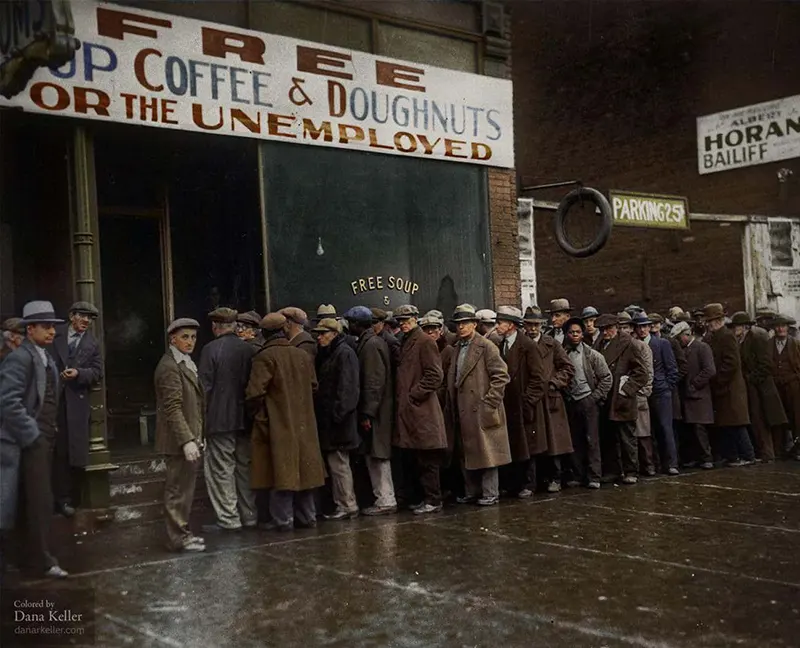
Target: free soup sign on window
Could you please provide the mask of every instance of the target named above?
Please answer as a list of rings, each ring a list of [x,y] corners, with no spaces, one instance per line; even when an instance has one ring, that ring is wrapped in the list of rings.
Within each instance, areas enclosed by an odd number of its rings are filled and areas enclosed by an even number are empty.
[[[27,111],[105,121],[342,148],[510,168],[514,166],[512,92],[512,81],[465,73],[191,19],[81,0],[72,4],[76,36],[82,44],[73,61],[58,69],[38,69],[24,92],[10,100],[0,100],[0,106],[18,106]]]

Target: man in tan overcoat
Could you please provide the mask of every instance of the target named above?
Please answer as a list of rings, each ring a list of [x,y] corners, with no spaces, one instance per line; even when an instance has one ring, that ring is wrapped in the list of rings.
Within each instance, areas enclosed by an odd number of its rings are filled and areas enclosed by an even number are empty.
[[[169,348],[158,364],[155,371],[156,421],[155,450],[166,457],[166,467],[164,506],[169,549],[173,551],[201,552],[205,550],[204,540],[191,533],[189,521],[195,489],[197,471],[200,464],[204,422],[204,392],[198,377],[198,369],[191,357],[196,342],[199,323],[194,319],[183,318],[173,321],[167,328]]]
[[[456,354],[447,375],[448,397],[448,413],[452,416],[458,454],[462,458],[465,483],[465,497],[458,499],[462,502],[476,502],[483,506],[497,505],[499,498],[499,480],[498,467],[511,463],[511,457],[503,398],[509,379],[507,367],[496,345],[477,333],[478,318],[474,306],[463,304],[456,308],[452,319],[456,323],[459,339],[456,343]]]
[[[317,355],[317,346],[316,342],[309,332],[304,329],[308,321],[307,314],[302,310],[296,307],[288,307],[281,310],[280,314],[286,318],[286,323],[284,327],[284,333],[291,345],[304,351],[313,358]]]
[[[250,377],[246,391],[247,406],[253,418],[251,475],[253,489],[271,489],[269,508],[272,521],[264,526],[268,529],[287,531],[292,530],[295,524],[304,527],[316,527],[316,513],[314,489],[324,484],[325,476],[314,411],[313,393],[317,386],[313,361],[309,354],[290,344],[284,332],[286,317],[279,313],[271,313],[262,320],[261,326],[265,339],[264,347],[253,357]]]

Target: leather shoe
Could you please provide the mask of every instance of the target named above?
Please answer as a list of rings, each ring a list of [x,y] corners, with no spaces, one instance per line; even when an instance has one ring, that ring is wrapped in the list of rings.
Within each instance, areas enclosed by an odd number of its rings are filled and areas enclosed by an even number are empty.
[[[331,521],[336,521],[349,519],[353,519],[357,518],[359,514],[359,510],[350,511],[346,511],[341,509],[337,509],[333,514],[325,516],[325,519]]]
[[[202,526],[203,533],[211,533],[211,534],[220,532],[233,533],[240,532],[242,529],[242,527],[223,527],[217,524],[206,524]]]
[[[58,503],[56,506],[56,512],[67,518],[75,516],[76,509],[67,503]]]
[[[57,565],[55,565],[46,570],[44,576],[50,578],[59,579],[63,579],[68,577],[68,572]]]
[[[386,506],[382,507],[376,506],[372,506],[362,510],[362,513],[367,516],[377,516],[388,515],[393,514],[397,512],[397,506]]]

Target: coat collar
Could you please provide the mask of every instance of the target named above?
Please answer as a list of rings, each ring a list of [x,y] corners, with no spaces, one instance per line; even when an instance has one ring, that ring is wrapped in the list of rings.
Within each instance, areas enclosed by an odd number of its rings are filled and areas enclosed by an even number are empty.
[[[370,339],[376,335],[373,329],[370,327],[358,338],[357,347],[357,353],[360,354],[366,344]]]
[[[608,346],[604,350],[603,354],[606,360],[609,365],[613,364],[623,353],[631,340],[630,336],[619,332],[616,337],[612,339]]]
[[[487,341],[476,333],[468,348],[466,357],[456,383],[456,387],[459,387],[464,381],[467,375],[473,370],[484,353]],[[455,349],[458,354],[461,349],[457,342]],[[456,360],[454,364],[458,365]]]

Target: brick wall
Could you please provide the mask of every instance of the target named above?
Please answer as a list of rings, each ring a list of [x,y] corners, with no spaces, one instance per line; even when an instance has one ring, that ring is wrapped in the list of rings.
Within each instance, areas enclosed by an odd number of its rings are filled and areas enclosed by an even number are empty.
[[[516,183],[514,170],[491,168],[488,171],[490,229],[492,264],[492,277],[495,306],[504,305],[519,306],[521,298],[518,234],[518,223],[516,211]]]

